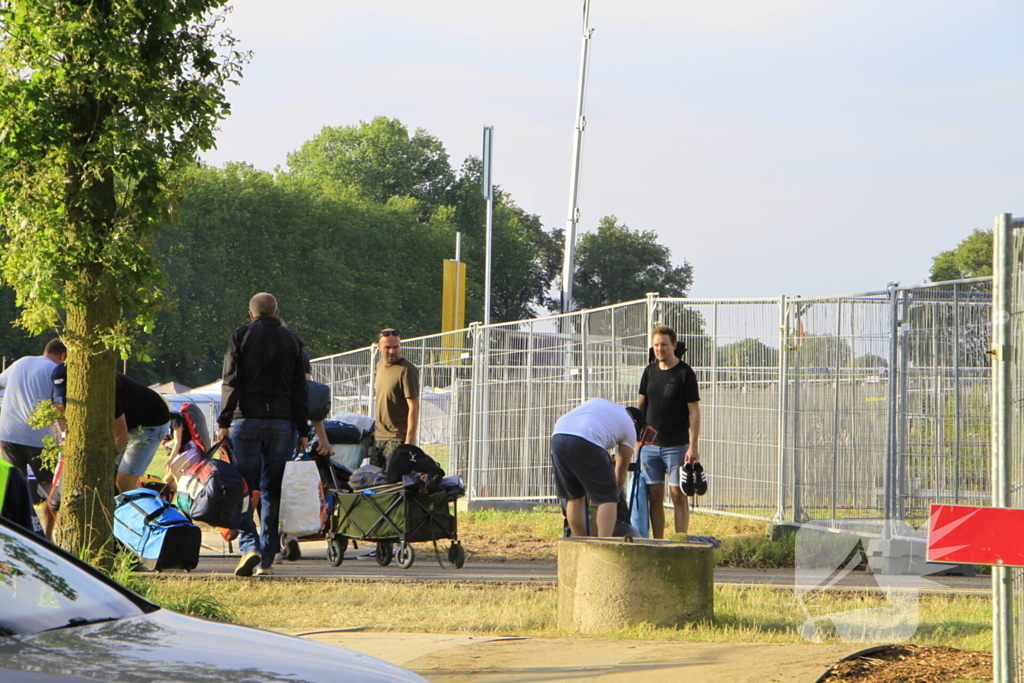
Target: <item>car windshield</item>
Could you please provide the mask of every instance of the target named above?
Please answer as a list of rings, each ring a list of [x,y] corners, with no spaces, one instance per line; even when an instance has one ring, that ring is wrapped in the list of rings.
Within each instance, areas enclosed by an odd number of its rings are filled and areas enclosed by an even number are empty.
[[[64,557],[39,539],[4,525],[0,525],[0,637],[33,633],[55,628],[140,615],[144,613],[143,609],[129,598]]]

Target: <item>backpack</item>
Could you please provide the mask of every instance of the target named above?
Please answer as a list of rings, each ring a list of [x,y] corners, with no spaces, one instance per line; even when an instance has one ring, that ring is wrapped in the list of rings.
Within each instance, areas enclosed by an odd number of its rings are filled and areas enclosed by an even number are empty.
[[[432,475],[436,475],[438,481],[445,476],[444,470],[428,455],[417,446],[410,444],[401,444],[394,449],[387,459],[385,472],[388,483],[402,482],[404,476],[412,473]]]
[[[331,403],[331,395],[330,388],[325,384],[311,380],[307,380],[308,415],[308,419],[312,421],[322,421],[326,419],[330,411]]]
[[[249,498],[248,486],[240,473],[227,456],[221,460],[213,457],[222,444],[227,445],[227,440],[216,444],[196,463],[187,467],[179,478],[176,505],[190,516],[193,521],[200,521],[213,526],[233,530],[240,526],[242,512]]]

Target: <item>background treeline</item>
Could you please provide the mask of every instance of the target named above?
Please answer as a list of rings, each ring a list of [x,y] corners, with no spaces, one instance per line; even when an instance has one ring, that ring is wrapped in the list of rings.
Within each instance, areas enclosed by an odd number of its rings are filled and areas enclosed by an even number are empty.
[[[381,117],[352,126],[328,127],[287,157],[288,170],[265,172],[243,163],[194,167],[180,179],[182,190],[168,225],[162,226],[153,244],[154,254],[166,271],[168,303],[147,340],[150,360],[129,357],[128,372],[146,383],[176,380],[192,387],[218,379],[228,335],[245,322],[248,299],[259,290],[277,295],[284,320],[304,339],[312,358],[370,344],[381,326],[398,326],[405,338],[440,332],[442,259],[454,257],[456,232],[462,232],[462,260],[467,262],[467,321],[483,320],[485,227],[480,161],[472,156],[455,170],[441,141],[421,129],[410,132],[399,120]],[[576,303],[582,308],[642,297],[651,290],[667,296],[683,296],[692,284],[692,267],[672,265],[669,250],[656,242],[656,232],[633,230],[606,216],[594,232],[582,234],[577,250]],[[492,322],[519,320],[558,308],[551,292],[559,286],[562,256],[562,229],[546,230],[538,217],[519,207],[508,192],[498,188],[494,210],[492,294]],[[14,326],[0,325],[0,353],[11,359],[40,352],[48,334],[33,339]],[[18,316],[12,290],[0,288],[0,317],[9,322]]]

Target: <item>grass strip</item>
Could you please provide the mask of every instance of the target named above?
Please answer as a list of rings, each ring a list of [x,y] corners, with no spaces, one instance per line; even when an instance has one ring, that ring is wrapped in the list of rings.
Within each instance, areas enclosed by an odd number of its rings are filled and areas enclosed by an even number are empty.
[[[149,589],[148,597],[160,601],[164,595],[181,596],[197,590],[230,607],[236,622],[269,629],[282,628],[310,630],[360,627],[376,631],[479,634],[517,636],[550,636],[573,635],[557,629],[557,592],[554,587],[387,583],[363,584],[330,582],[244,581],[209,581],[198,577],[160,580]],[[601,635],[630,639],[750,643],[806,643],[797,630],[808,617],[794,592],[762,587],[715,587],[715,619],[668,629],[645,624]],[[991,599],[968,595],[921,595],[918,606],[919,627],[911,642],[923,646],[941,645],[972,650],[991,650]],[[814,617],[851,610],[887,606],[883,595],[860,593],[826,595],[805,606]],[[825,643],[842,642],[826,631]]]

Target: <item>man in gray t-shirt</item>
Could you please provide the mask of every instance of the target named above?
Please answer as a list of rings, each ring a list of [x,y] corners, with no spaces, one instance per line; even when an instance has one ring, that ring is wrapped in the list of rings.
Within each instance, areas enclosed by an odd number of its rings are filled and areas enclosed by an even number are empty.
[[[53,432],[48,428],[34,429],[27,423],[40,402],[53,399],[52,373],[55,367],[66,359],[67,353],[65,345],[58,339],[52,339],[46,346],[42,356],[22,357],[0,374],[0,388],[4,389],[3,405],[0,411],[0,456],[27,477],[29,466],[35,475],[38,487],[32,492],[34,503],[40,503],[48,494],[54,475],[42,465],[40,458],[44,445],[44,437]],[[49,537],[52,526],[52,515],[43,514],[43,525]]]

